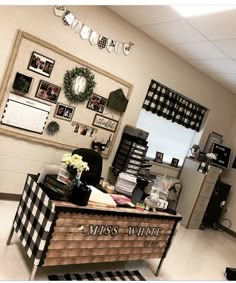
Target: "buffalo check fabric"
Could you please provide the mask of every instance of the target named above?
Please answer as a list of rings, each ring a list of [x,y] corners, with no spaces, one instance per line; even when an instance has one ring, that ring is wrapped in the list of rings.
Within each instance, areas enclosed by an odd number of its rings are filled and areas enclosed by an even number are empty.
[[[13,224],[14,229],[21,241],[26,250],[29,257],[34,259],[34,265],[40,265],[44,249],[46,245],[46,240],[48,236],[55,214],[55,206],[48,197],[32,178],[30,175],[28,175],[26,181],[23,193],[17,210]]]
[[[78,281],[146,281],[145,279],[138,270],[133,270],[135,271],[113,271],[103,272],[87,273],[81,274],[75,273],[60,275],[49,275],[48,278],[51,281],[69,281],[73,280]]]
[[[204,115],[207,109],[198,104],[191,101],[172,90],[157,82],[153,80],[151,80],[146,97],[142,106],[145,110],[162,117],[177,123],[183,126],[194,130],[199,131],[204,117]]]

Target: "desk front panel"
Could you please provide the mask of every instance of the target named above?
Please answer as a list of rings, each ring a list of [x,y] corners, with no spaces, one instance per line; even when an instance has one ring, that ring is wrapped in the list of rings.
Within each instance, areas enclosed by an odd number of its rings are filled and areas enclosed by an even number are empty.
[[[46,266],[69,264],[132,260],[136,260],[148,258],[161,258],[164,252],[169,239],[174,231],[177,219],[164,217],[156,218],[140,217],[137,215],[128,216],[112,215],[100,215],[93,212],[89,213],[83,213],[59,212],[54,228],[43,265]]]

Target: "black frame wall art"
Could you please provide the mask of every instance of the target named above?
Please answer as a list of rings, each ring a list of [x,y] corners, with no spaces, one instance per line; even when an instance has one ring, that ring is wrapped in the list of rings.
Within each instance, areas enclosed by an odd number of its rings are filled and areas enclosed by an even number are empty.
[[[118,126],[118,121],[115,120],[98,114],[96,114],[94,118],[93,122],[92,126],[93,125],[100,128],[113,132],[117,131],[116,130],[117,124]]]
[[[25,75],[21,73],[17,72],[15,76],[15,78],[12,87],[13,90],[11,91],[14,93],[24,95],[30,92],[31,87],[33,79],[34,78]]]
[[[170,165],[173,167],[177,167],[176,168],[178,167],[179,159],[174,158],[173,157]]]
[[[223,136],[213,131],[209,135],[203,151],[205,153],[210,153],[212,150],[214,143],[221,144],[223,143]]]
[[[62,119],[67,121],[71,121],[75,110],[75,107],[74,107],[58,102],[56,106],[55,113],[54,112],[54,117]]]
[[[156,150],[156,155],[154,161],[158,163],[162,164],[163,160],[164,153],[157,151]]]
[[[57,101],[61,90],[62,89],[58,86],[43,80],[40,80],[35,96],[36,97],[56,104]]]
[[[49,58],[45,56],[34,51],[33,51],[28,65],[28,69],[32,71],[47,77],[49,78],[50,76],[55,63],[55,60]]]
[[[100,113],[103,113],[107,100],[107,99],[101,96],[94,93],[93,93],[89,99],[87,104],[87,108]]]

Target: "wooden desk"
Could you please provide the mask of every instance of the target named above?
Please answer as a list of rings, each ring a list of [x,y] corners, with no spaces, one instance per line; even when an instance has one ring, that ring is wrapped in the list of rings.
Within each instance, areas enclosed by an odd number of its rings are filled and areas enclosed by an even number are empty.
[[[84,207],[75,205],[71,203],[58,201],[50,199],[45,189],[36,183],[36,176],[28,174],[22,195],[7,242],[9,246],[14,230],[16,232],[26,250],[29,257],[33,259],[34,266],[30,278],[32,281],[39,266],[49,266],[73,264],[116,261],[137,260],[151,258],[161,258],[156,273],[157,276],[163,260],[171,243],[178,222],[182,219],[180,215],[173,215],[162,212],[157,212],[139,211],[135,209],[123,208],[107,208],[89,205]]]

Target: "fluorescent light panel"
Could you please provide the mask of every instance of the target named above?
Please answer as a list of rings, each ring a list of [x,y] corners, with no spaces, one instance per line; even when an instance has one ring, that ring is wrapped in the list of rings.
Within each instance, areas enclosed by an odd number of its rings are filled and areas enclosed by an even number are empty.
[[[228,5],[227,6],[221,5],[187,5],[189,6],[182,5],[184,6],[180,5],[176,6],[177,5],[171,5],[171,7],[177,11],[181,16],[186,17],[198,16],[210,14],[223,11],[236,9],[236,6]]]

